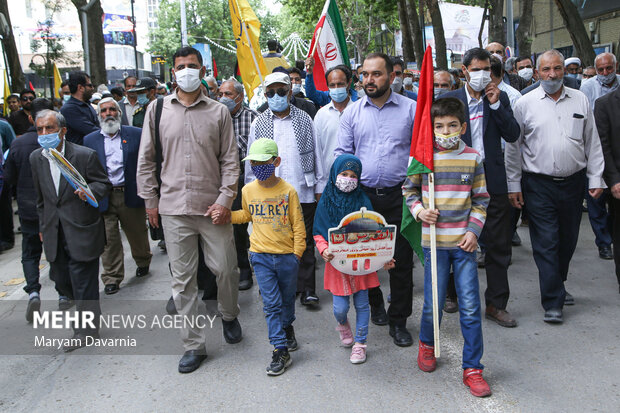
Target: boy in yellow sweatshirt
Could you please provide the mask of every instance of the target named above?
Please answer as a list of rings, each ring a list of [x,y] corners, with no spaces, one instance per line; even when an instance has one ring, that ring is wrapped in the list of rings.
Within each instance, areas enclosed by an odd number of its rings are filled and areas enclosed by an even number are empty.
[[[250,237],[250,260],[261,292],[268,329],[269,340],[274,347],[272,361],[266,370],[268,375],[281,375],[291,363],[289,352],[298,349],[292,324],[295,318],[295,297],[299,260],[306,247],[305,240],[306,236],[302,210],[296,190],[288,183],[275,175],[275,169],[281,162],[275,140],[264,138],[256,140],[251,146],[248,155],[243,161],[249,160],[253,172],[257,179],[242,188],[242,209],[232,212],[232,224],[252,222],[252,233]]]

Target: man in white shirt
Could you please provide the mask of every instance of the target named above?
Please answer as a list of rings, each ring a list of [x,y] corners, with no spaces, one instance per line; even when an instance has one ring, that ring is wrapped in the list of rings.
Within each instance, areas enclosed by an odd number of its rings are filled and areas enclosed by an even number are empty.
[[[292,92],[291,83],[288,74],[276,72],[265,77],[264,85],[269,108],[253,121],[251,126],[248,147],[258,138],[269,138],[276,141],[283,161],[276,170],[276,175],[292,185],[298,193],[303,212],[306,230],[306,249],[301,259],[298,275],[297,292],[301,294],[300,300],[303,305],[312,305],[318,303],[319,299],[316,293],[314,242],[312,234],[314,216],[317,202],[326,184],[321,148],[317,140],[312,120],[309,115],[291,104]],[[255,179],[249,164],[246,164],[245,172],[246,184]]]
[[[573,304],[575,299],[564,288],[571,259],[577,244],[582,211],[583,189],[587,181],[590,195],[595,198],[599,197],[605,184],[602,179],[604,163],[602,150],[592,111],[585,94],[563,86],[564,62],[563,55],[553,49],[542,54],[538,59],[537,66],[541,81],[540,86],[516,102],[514,114],[521,131],[518,141],[506,145],[506,163],[509,197],[514,207],[520,208],[526,203],[528,208],[529,226],[534,258],[539,272],[542,305],[545,311],[544,321],[550,323],[563,323],[563,306]]]
[[[136,110],[142,106],[138,102],[138,97],[136,92],[128,92],[136,87],[137,79],[135,76],[127,76],[123,81],[126,92],[126,96],[121,100],[120,105],[122,113],[121,120],[122,125],[126,125],[129,126],[133,125],[133,115]]]
[[[338,133],[340,122],[340,118],[344,110],[353,103],[350,97],[348,87],[351,81],[352,75],[350,69],[342,64],[329,69],[326,73],[326,78],[331,100],[328,104],[322,107],[317,113],[314,119],[317,140],[321,148],[321,155],[324,165],[324,175],[329,177],[329,172],[332,164],[335,158],[334,152],[338,145]]]

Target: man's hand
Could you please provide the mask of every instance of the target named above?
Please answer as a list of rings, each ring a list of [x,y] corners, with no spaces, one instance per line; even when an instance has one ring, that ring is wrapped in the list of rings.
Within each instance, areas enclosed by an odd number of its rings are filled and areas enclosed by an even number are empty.
[[[510,202],[513,207],[521,210],[524,204],[522,193],[523,192],[516,192],[514,193],[509,193],[508,196]]]
[[[473,232],[469,231],[467,231],[458,245],[461,249],[467,252],[474,252],[476,249],[478,244],[477,241],[477,237]]]
[[[41,232],[39,232],[39,237],[41,242],[43,242],[43,236]]]
[[[321,255],[325,262],[330,262],[334,257],[334,255],[330,252],[328,248],[326,248],[322,253]]]
[[[315,193],[315,199],[317,203],[319,202],[322,194],[320,193]]]
[[[418,214],[418,218],[425,223],[429,224],[435,224],[437,221],[438,217],[440,213],[437,209],[433,210],[427,209],[422,209]]]
[[[87,197],[85,193],[80,189],[78,189],[74,191],[74,195],[75,193],[81,200],[85,202],[87,201]]]
[[[617,199],[620,199],[620,183],[617,183],[611,187],[611,192],[613,197]]]
[[[209,207],[205,215],[211,217],[214,224],[219,225],[230,223],[231,219],[231,213],[230,209],[216,203]]]
[[[306,71],[308,74],[312,74],[313,70],[313,67],[315,63],[313,58],[314,57],[310,56],[305,60]]]
[[[158,208],[154,208],[150,209],[151,208],[146,208],[146,211],[150,225],[155,228],[159,228],[158,213]]]
[[[494,104],[499,101],[500,92],[499,88],[492,82],[490,83],[489,83],[485,89],[485,94],[489,102],[489,104]]]
[[[601,188],[595,188],[587,190],[592,198],[597,199],[602,195],[603,191],[603,189]]]

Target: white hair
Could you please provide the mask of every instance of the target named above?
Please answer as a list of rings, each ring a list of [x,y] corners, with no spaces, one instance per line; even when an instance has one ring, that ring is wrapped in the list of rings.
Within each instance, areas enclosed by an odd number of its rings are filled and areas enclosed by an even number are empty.
[[[558,51],[554,49],[552,49],[542,53],[538,58],[536,64],[537,71],[538,70],[540,70],[540,65],[543,57],[550,56],[560,57],[561,61],[562,67],[564,67],[564,58],[563,54]]]
[[[120,113],[121,111],[120,105],[118,103],[113,97],[107,97],[100,100],[97,105],[97,114],[100,114],[101,112],[101,105],[104,103],[113,102],[118,112]]]
[[[608,56],[610,56],[612,57],[613,65],[615,66],[617,62],[616,56],[612,53],[605,52],[596,56],[594,62],[594,66],[596,67],[597,62],[599,59],[600,58]]]

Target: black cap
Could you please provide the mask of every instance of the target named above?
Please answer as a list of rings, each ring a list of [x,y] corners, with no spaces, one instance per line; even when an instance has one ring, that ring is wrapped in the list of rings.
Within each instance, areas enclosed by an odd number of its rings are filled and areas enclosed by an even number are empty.
[[[148,78],[142,78],[137,81],[135,87],[127,91],[128,92],[139,92],[150,89],[156,89],[157,85],[155,81],[155,80],[152,79],[147,77]]]

